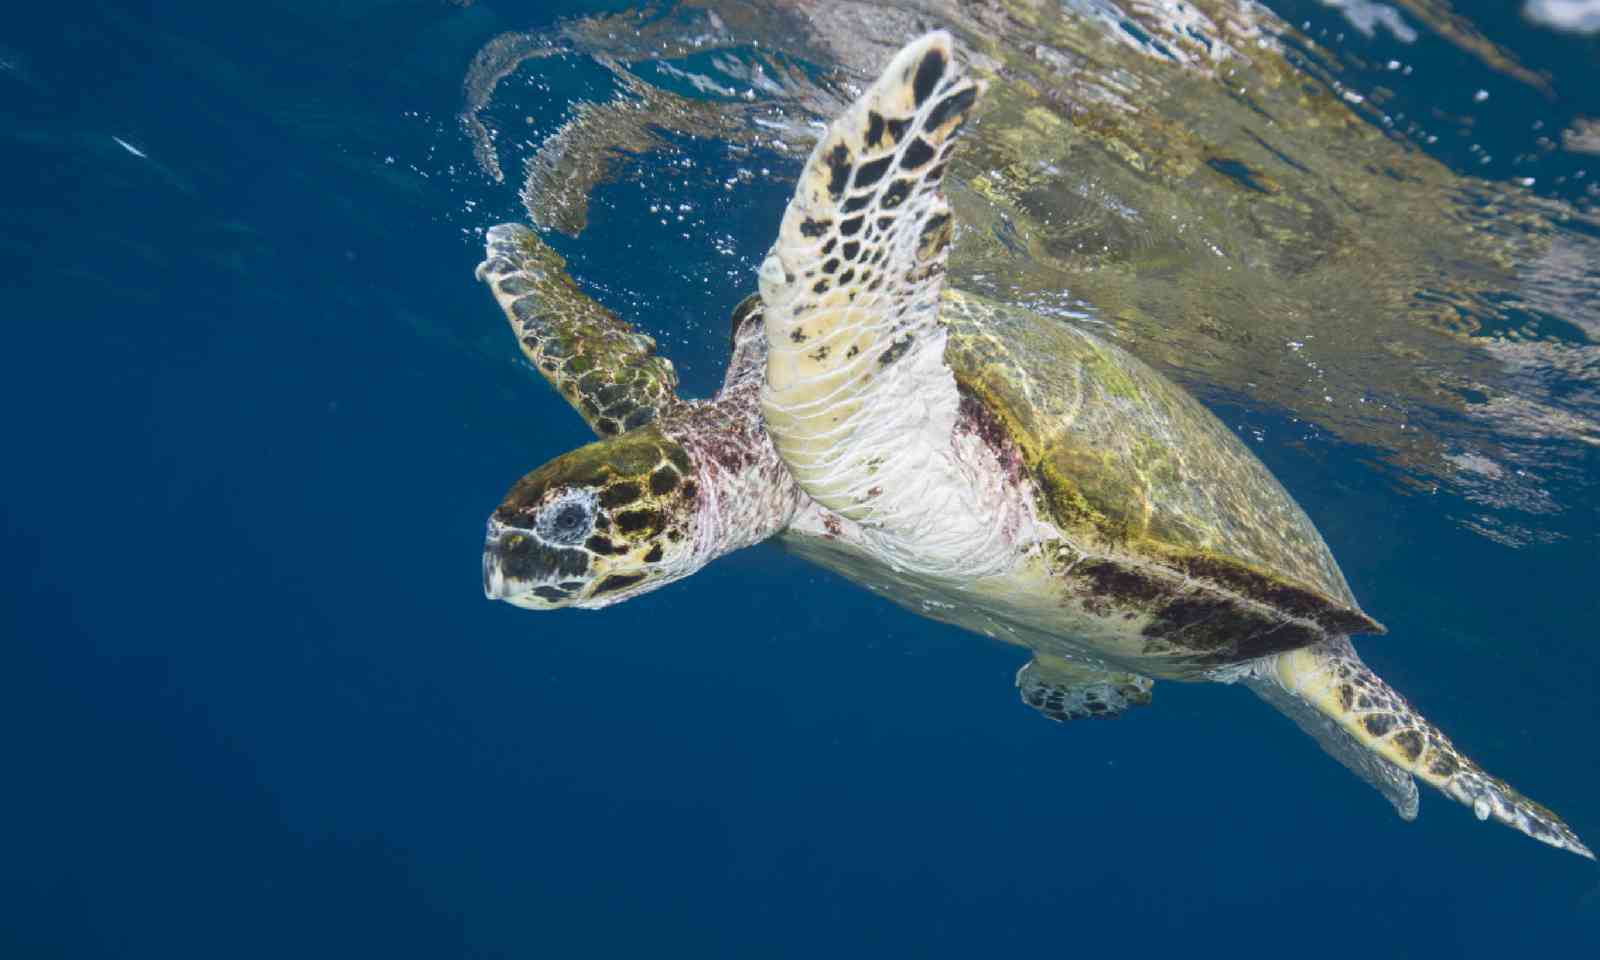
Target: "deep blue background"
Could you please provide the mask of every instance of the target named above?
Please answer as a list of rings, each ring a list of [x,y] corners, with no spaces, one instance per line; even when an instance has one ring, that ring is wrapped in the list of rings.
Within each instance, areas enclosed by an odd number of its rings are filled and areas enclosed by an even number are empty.
[[[40,8],[0,30],[0,218],[0,408],[4,408],[0,701],[0,957],[622,956],[982,955],[994,950],[1135,956],[1222,949],[1238,957],[1594,955],[1600,940],[1600,873],[1425,792],[1422,819],[1411,825],[1243,690],[1161,684],[1154,707],[1114,723],[1052,726],[1015,702],[1016,653],[907,616],[766,546],[720,562],[690,581],[602,613],[531,614],[482,600],[477,561],[483,518],[520,473],[585,438],[582,425],[515,358],[490,298],[470,280],[478,252],[462,226],[517,216],[514,190],[478,178],[453,121],[466,62],[490,35],[551,23],[551,5],[372,2],[144,5],[94,11]],[[1548,522],[1564,542],[1512,551],[1457,527],[1466,505],[1397,493],[1350,448],[1309,440],[1268,411],[1222,410],[1229,422],[1265,427],[1264,457],[1321,525],[1363,602],[1393,633],[1362,645],[1368,660],[1479,759],[1600,841],[1596,512],[1589,489],[1557,491],[1574,508]],[[724,277],[693,291],[667,282],[692,261],[600,217],[580,244],[564,243],[580,274],[660,294],[650,327],[691,331],[671,348],[699,385],[716,378],[724,315],[748,284]],[[729,227],[745,251],[760,251],[782,208],[780,194]]]

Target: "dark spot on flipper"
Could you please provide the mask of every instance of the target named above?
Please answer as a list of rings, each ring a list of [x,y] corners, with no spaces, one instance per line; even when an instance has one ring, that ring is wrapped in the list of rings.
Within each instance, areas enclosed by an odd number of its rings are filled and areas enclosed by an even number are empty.
[[[976,86],[970,86],[947,97],[931,109],[923,125],[923,130],[931,132],[938,129],[953,116],[961,113],[970,108],[976,99],[977,91]]]
[[[541,598],[551,602],[561,602],[570,598],[570,594],[566,591],[547,585],[543,585],[533,589],[533,593]]]
[[[576,387],[584,396],[586,413],[596,414],[600,413],[599,401],[594,395],[604,381],[605,374],[598,370],[592,370],[577,380]]]
[[[868,206],[871,202],[872,198],[872,194],[868,193],[851,197],[842,206],[842,212],[846,214],[853,213]]]
[[[901,158],[900,165],[901,169],[910,170],[920,167],[933,158],[935,154],[934,149],[918,136],[907,146]]]
[[[898,206],[909,194],[912,186],[911,182],[905,179],[896,179],[884,192],[880,204],[884,209],[892,209]]]
[[[611,575],[602,580],[594,589],[591,596],[595,596],[629,587],[645,579],[645,574],[632,574],[630,575]]]
[[[944,73],[946,65],[946,58],[942,50],[932,49],[925,54],[917,68],[913,84],[913,91],[916,105],[919,107],[931,96]]]
[[[892,155],[862,164],[856,168],[854,186],[859,189],[872,186],[882,177],[889,167],[893,159]]]
[[[855,273],[853,269],[849,269],[839,276],[838,281],[841,286],[850,284],[855,277]]]
[[[1406,730],[1396,735],[1393,739],[1395,744],[1400,747],[1410,761],[1416,761],[1420,755],[1423,748],[1423,742],[1421,737],[1415,730]]]
[[[1460,766],[1456,759],[1448,753],[1438,752],[1429,763],[1429,771],[1438,777],[1450,777],[1459,771]]]
[[[817,282],[813,287],[813,292],[820,295],[826,293],[830,287],[829,281],[825,278],[817,281]]]
[[[840,231],[843,236],[853,236],[859,232],[864,221],[864,217],[856,216],[844,221],[840,226]]]
[[[804,343],[809,337],[804,333],[803,328],[796,327],[790,334],[791,343]]]
[[[833,237],[828,240],[821,249],[821,255],[826,256],[832,252],[837,243],[837,237]]]
[[[851,157],[849,150],[843,143],[836,144],[825,160],[831,172],[828,190],[832,199],[836,201],[841,197],[850,177],[851,169],[850,161]]]
[[[518,321],[526,322],[535,316],[538,311],[538,298],[534,296],[526,296],[516,300],[512,304],[512,312]]]
[[[941,163],[931,168],[923,177],[925,183],[936,183],[942,178],[947,166],[945,163]]]
[[[847,350],[846,357],[849,358],[853,358],[858,355],[860,351],[858,346],[853,345]]]
[[[651,563],[659,562],[662,558],[664,553],[662,545],[658,543],[651,548],[644,557],[644,561]]]
[[[845,243],[842,252],[845,259],[850,261],[854,261],[858,255],[860,250],[860,243],[856,241],[850,241]]]
[[[499,281],[498,286],[500,291],[505,295],[515,297],[528,293],[533,289],[533,284],[524,277],[519,275],[510,275]]]
[[[605,408],[609,408],[628,396],[629,390],[627,385],[613,382],[599,386],[593,394],[596,402]]]
[[[1341,707],[1345,712],[1349,712],[1352,707],[1354,699],[1354,692],[1352,688],[1349,684],[1343,684],[1339,687],[1338,694]]]
[[[912,118],[892,118],[887,121],[888,133],[893,142],[897,143],[901,141],[912,122]]]
[[[830,347],[825,343],[815,351],[808,355],[813,361],[820,362],[826,359],[830,353]]]
[[[832,222],[827,220],[819,221],[812,218],[807,218],[801,224],[799,228],[801,234],[806,237],[813,238],[823,236],[831,226]]]
[[[831,258],[824,262],[822,269],[824,273],[831,274],[836,272],[841,264],[839,258]]]
[[[919,237],[919,256],[923,259],[927,259],[940,251],[948,243],[950,235],[950,214],[940,213],[929,218],[925,223]]]
[[[878,358],[879,366],[888,366],[900,358],[910,347],[914,341],[914,336],[908,333],[891,343]]]
[[[1392,716],[1380,713],[1366,716],[1362,720],[1362,724],[1369,734],[1375,737],[1381,737],[1388,733],[1393,727],[1395,722]]]
[[[878,146],[885,129],[884,117],[876,111],[869,111],[868,126],[865,143],[870,149]]]

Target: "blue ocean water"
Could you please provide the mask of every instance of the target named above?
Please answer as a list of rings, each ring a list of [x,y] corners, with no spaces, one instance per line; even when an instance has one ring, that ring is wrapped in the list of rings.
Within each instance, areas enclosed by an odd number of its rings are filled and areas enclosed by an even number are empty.
[[[1241,689],[1161,683],[1152,708],[1110,723],[1049,725],[1015,701],[1017,653],[905,614],[767,545],[721,560],[689,581],[605,611],[532,614],[482,599],[478,560],[484,518],[516,476],[587,438],[583,424],[516,359],[502,320],[472,278],[479,226],[522,216],[514,185],[485,180],[455,122],[466,64],[489,37],[625,5],[357,0],[226,5],[176,1],[20,11],[0,26],[2,369],[3,624],[0,957],[417,956],[968,956],[996,952],[1416,957],[1593,956],[1600,941],[1600,873],[1428,793],[1412,825]],[[1479,760],[1599,839],[1599,517],[1592,474],[1553,492],[1568,508],[1543,520],[1556,541],[1514,548],[1463,529],[1456,504],[1399,490],[1357,449],[1299,432],[1279,411],[1232,406],[1224,419],[1264,429],[1261,455],[1321,526],[1361,601],[1392,630],[1361,645],[1368,661]],[[753,281],[735,269],[707,275],[694,245],[601,216],[563,249],[594,290],[637,291],[694,393],[720,377],[727,312]],[[1451,167],[1509,178],[1530,110],[1557,126],[1600,112],[1594,43],[1540,31],[1491,4],[1465,6],[1488,35],[1556,77],[1565,98],[1521,102],[1501,78],[1479,129],[1488,150],[1436,146]],[[757,191],[721,228],[747,254],[765,248],[784,195]],[[1555,155],[1538,172],[1552,198],[1581,199],[1583,157]],[[1335,8],[1290,2],[1283,17],[1364,44]],[[1431,47],[1455,90],[1474,66],[1441,42]],[[1383,35],[1361,53],[1381,70]]]

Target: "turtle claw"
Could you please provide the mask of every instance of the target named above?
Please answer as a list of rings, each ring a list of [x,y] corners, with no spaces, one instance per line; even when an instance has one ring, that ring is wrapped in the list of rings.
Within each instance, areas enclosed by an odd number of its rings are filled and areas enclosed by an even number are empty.
[[[1545,844],[1595,860],[1595,855],[1578,837],[1572,829],[1550,810],[1522,795],[1507,784],[1478,769],[1468,767],[1440,788],[1448,795],[1471,808],[1479,821],[1493,819]]]

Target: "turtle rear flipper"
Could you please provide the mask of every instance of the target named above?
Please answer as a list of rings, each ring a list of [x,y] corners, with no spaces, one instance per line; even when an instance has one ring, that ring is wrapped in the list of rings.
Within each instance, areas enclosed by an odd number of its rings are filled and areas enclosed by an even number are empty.
[[[1347,638],[1340,637],[1307,647],[1273,655],[1260,661],[1249,683],[1261,694],[1267,684],[1274,684],[1288,697],[1328,718],[1357,743],[1386,762],[1423,780],[1454,799],[1471,807],[1480,820],[1493,818],[1543,843],[1593,859],[1594,855],[1559,816],[1478,767],[1361,661]],[[1329,751],[1369,781],[1375,782],[1336,750]],[[1301,711],[1298,707],[1288,712],[1300,723]],[[1264,697],[1277,705],[1279,695],[1275,692]],[[1318,737],[1327,749],[1331,741]]]
[[[1418,789],[1414,779],[1407,771],[1375,752],[1336,721],[1299,696],[1288,691],[1275,679],[1253,676],[1244,681],[1252,691],[1289,717],[1301,730],[1312,737],[1324,751],[1388,799],[1402,819],[1409,821],[1416,819],[1419,807]]]
[[[1048,718],[1057,721],[1118,716],[1130,707],[1150,704],[1152,680],[1133,673],[1105,671],[1072,663],[1060,658],[1041,654],[1020,669],[1015,679],[1022,701]]]
[[[650,422],[676,402],[677,376],[670,361],[655,354],[656,344],[581,291],[567,273],[565,261],[530,229],[514,223],[491,227],[486,236],[486,260],[477,268],[476,276],[490,288],[506,316],[527,359],[600,436],[611,436]]]

